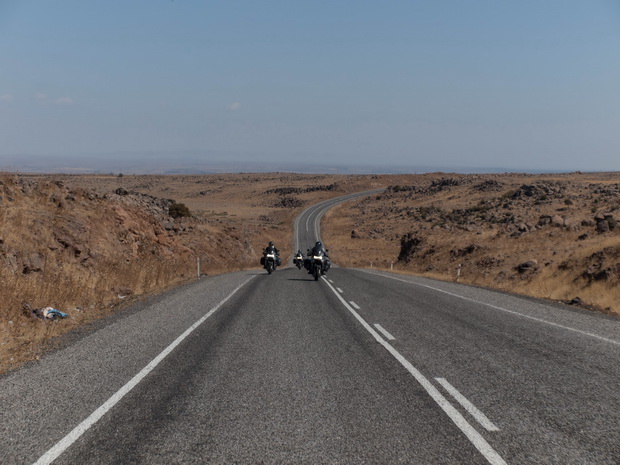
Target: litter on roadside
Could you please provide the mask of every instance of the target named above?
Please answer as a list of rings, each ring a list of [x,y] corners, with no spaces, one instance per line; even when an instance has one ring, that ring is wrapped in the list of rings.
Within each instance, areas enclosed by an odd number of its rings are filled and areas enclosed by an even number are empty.
[[[53,320],[59,318],[65,318],[69,316],[69,315],[51,307],[47,307],[41,310],[44,318]]]
[[[24,307],[26,311],[30,313],[30,315],[36,318],[50,320],[55,320],[61,318],[66,318],[70,316],[66,313],[62,312],[52,307],[48,307],[33,309],[29,305],[25,305]]]

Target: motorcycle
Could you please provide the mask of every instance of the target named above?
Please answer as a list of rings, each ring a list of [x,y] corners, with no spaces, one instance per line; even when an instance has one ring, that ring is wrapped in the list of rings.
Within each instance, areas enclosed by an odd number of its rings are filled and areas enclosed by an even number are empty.
[[[261,264],[263,264],[265,270],[267,270],[268,274],[271,274],[276,268],[278,263],[278,258],[275,253],[267,253],[261,260]]]
[[[301,269],[304,265],[304,258],[300,251],[294,256],[293,260],[293,264],[299,269]]]
[[[327,259],[322,252],[318,252],[312,256],[310,260],[310,270],[313,277],[315,281],[318,281],[319,277],[323,275],[326,271],[325,266],[325,262]]]

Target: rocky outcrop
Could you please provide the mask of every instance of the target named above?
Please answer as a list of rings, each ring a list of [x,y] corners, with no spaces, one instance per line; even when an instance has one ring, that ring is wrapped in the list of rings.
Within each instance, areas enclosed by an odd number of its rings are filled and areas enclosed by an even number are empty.
[[[600,213],[595,216],[594,220],[596,224],[596,231],[601,234],[616,230],[617,225],[617,221],[612,213]]]
[[[422,239],[413,235],[412,233],[408,233],[402,237],[400,241],[401,246],[400,248],[400,252],[398,256],[398,262],[409,263],[421,248]]]
[[[551,198],[558,198],[563,196],[565,189],[565,185],[555,182],[545,182],[547,183],[525,184],[520,187],[511,196],[513,200],[516,200],[532,198],[540,202],[548,200]]]
[[[581,276],[589,282],[598,281],[612,282],[617,283],[620,279],[620,247],[608,247],[597,252],[588,257],[588,264],[586,269]]]
[[[298,208],[304,205],[304,202],[298,198],[294,197],[283,197],[273,204],[274,207],[279,208]]]
[[[66,268],[75,265],[81,267],[97,267],[107,263],[119,263],[125,260],[139,260],[141,256],[183,254],[188,249],[174,240],[173,236],[179,233],[182,227],[175,226],[170,230],[164,229],[164,224],[176,224],[174,219],[169,216],[169,209],[174,201],[128,191],[120,188],[109,194],[101,194],[84,189],[72,189],[63,183],[50,180],[35,180],[18,177],[5,177],[0,186],[4,199],[12,198],[11,204],[4,206],[4,235],[0,244],[0,267],[4,265],[14,273],[29,275]],[[21,222],[23,217],[28,223],[28,229]]]
[[[333,191],[337,189],[337,185],[335,184],[313,186],[303,187],[281,187],[267,190],[264,194],[275,194],[279,195],[286,196],[294,194],[299,194],[312,192],[323,191]]]
[[[478,192],[499,192],[503,190],[505,184],[493,179],[489,179],[491,180],[486,180],[480,183],[473,186],[472,189]]]

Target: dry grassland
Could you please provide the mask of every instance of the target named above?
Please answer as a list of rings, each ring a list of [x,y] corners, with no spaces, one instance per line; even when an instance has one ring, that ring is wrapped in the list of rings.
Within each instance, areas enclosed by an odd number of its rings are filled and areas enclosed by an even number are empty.
[[[576,173],[563,175],[454,175],[438,174],[404,177],[383,194],[343,205],[329,212],[324,219],[323,236],[331,248],[334,261],[344,266],[381,268],[446,280],[458,281],[559,301],[572,301],[586,307],[612,314],[620,314],[620,223],[620,174],[616,173],[585,174]]]

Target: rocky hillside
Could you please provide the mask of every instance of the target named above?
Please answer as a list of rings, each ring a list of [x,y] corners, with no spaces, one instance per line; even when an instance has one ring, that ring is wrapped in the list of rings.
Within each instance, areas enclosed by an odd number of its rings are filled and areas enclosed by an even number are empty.
[[[570,302],[620,315],[620,174],[575,174],[563,175],[425,175],[403,178],[402,183],[391,185],[383,194],[340,207],[328,214],[325,223],[325,240],[331,243],[335,262],[351,266],[392,267],[396,270],[498,288],[534,296]]]
[[[121,308],[125,303],[196,278],[198,273],[211,274],[258,267],[261,251],[269,240],[274,240],[285,256],[289,255],[292,219],[307,203],[365,188],[371,178],[274,174],[255,175],[165,176],[58,176],[0,174],[0,330],[0,370],[21,360],[36,357],[51,338]],[[67,319],[49,322],[35,317],[49,306],[69,315]]]

